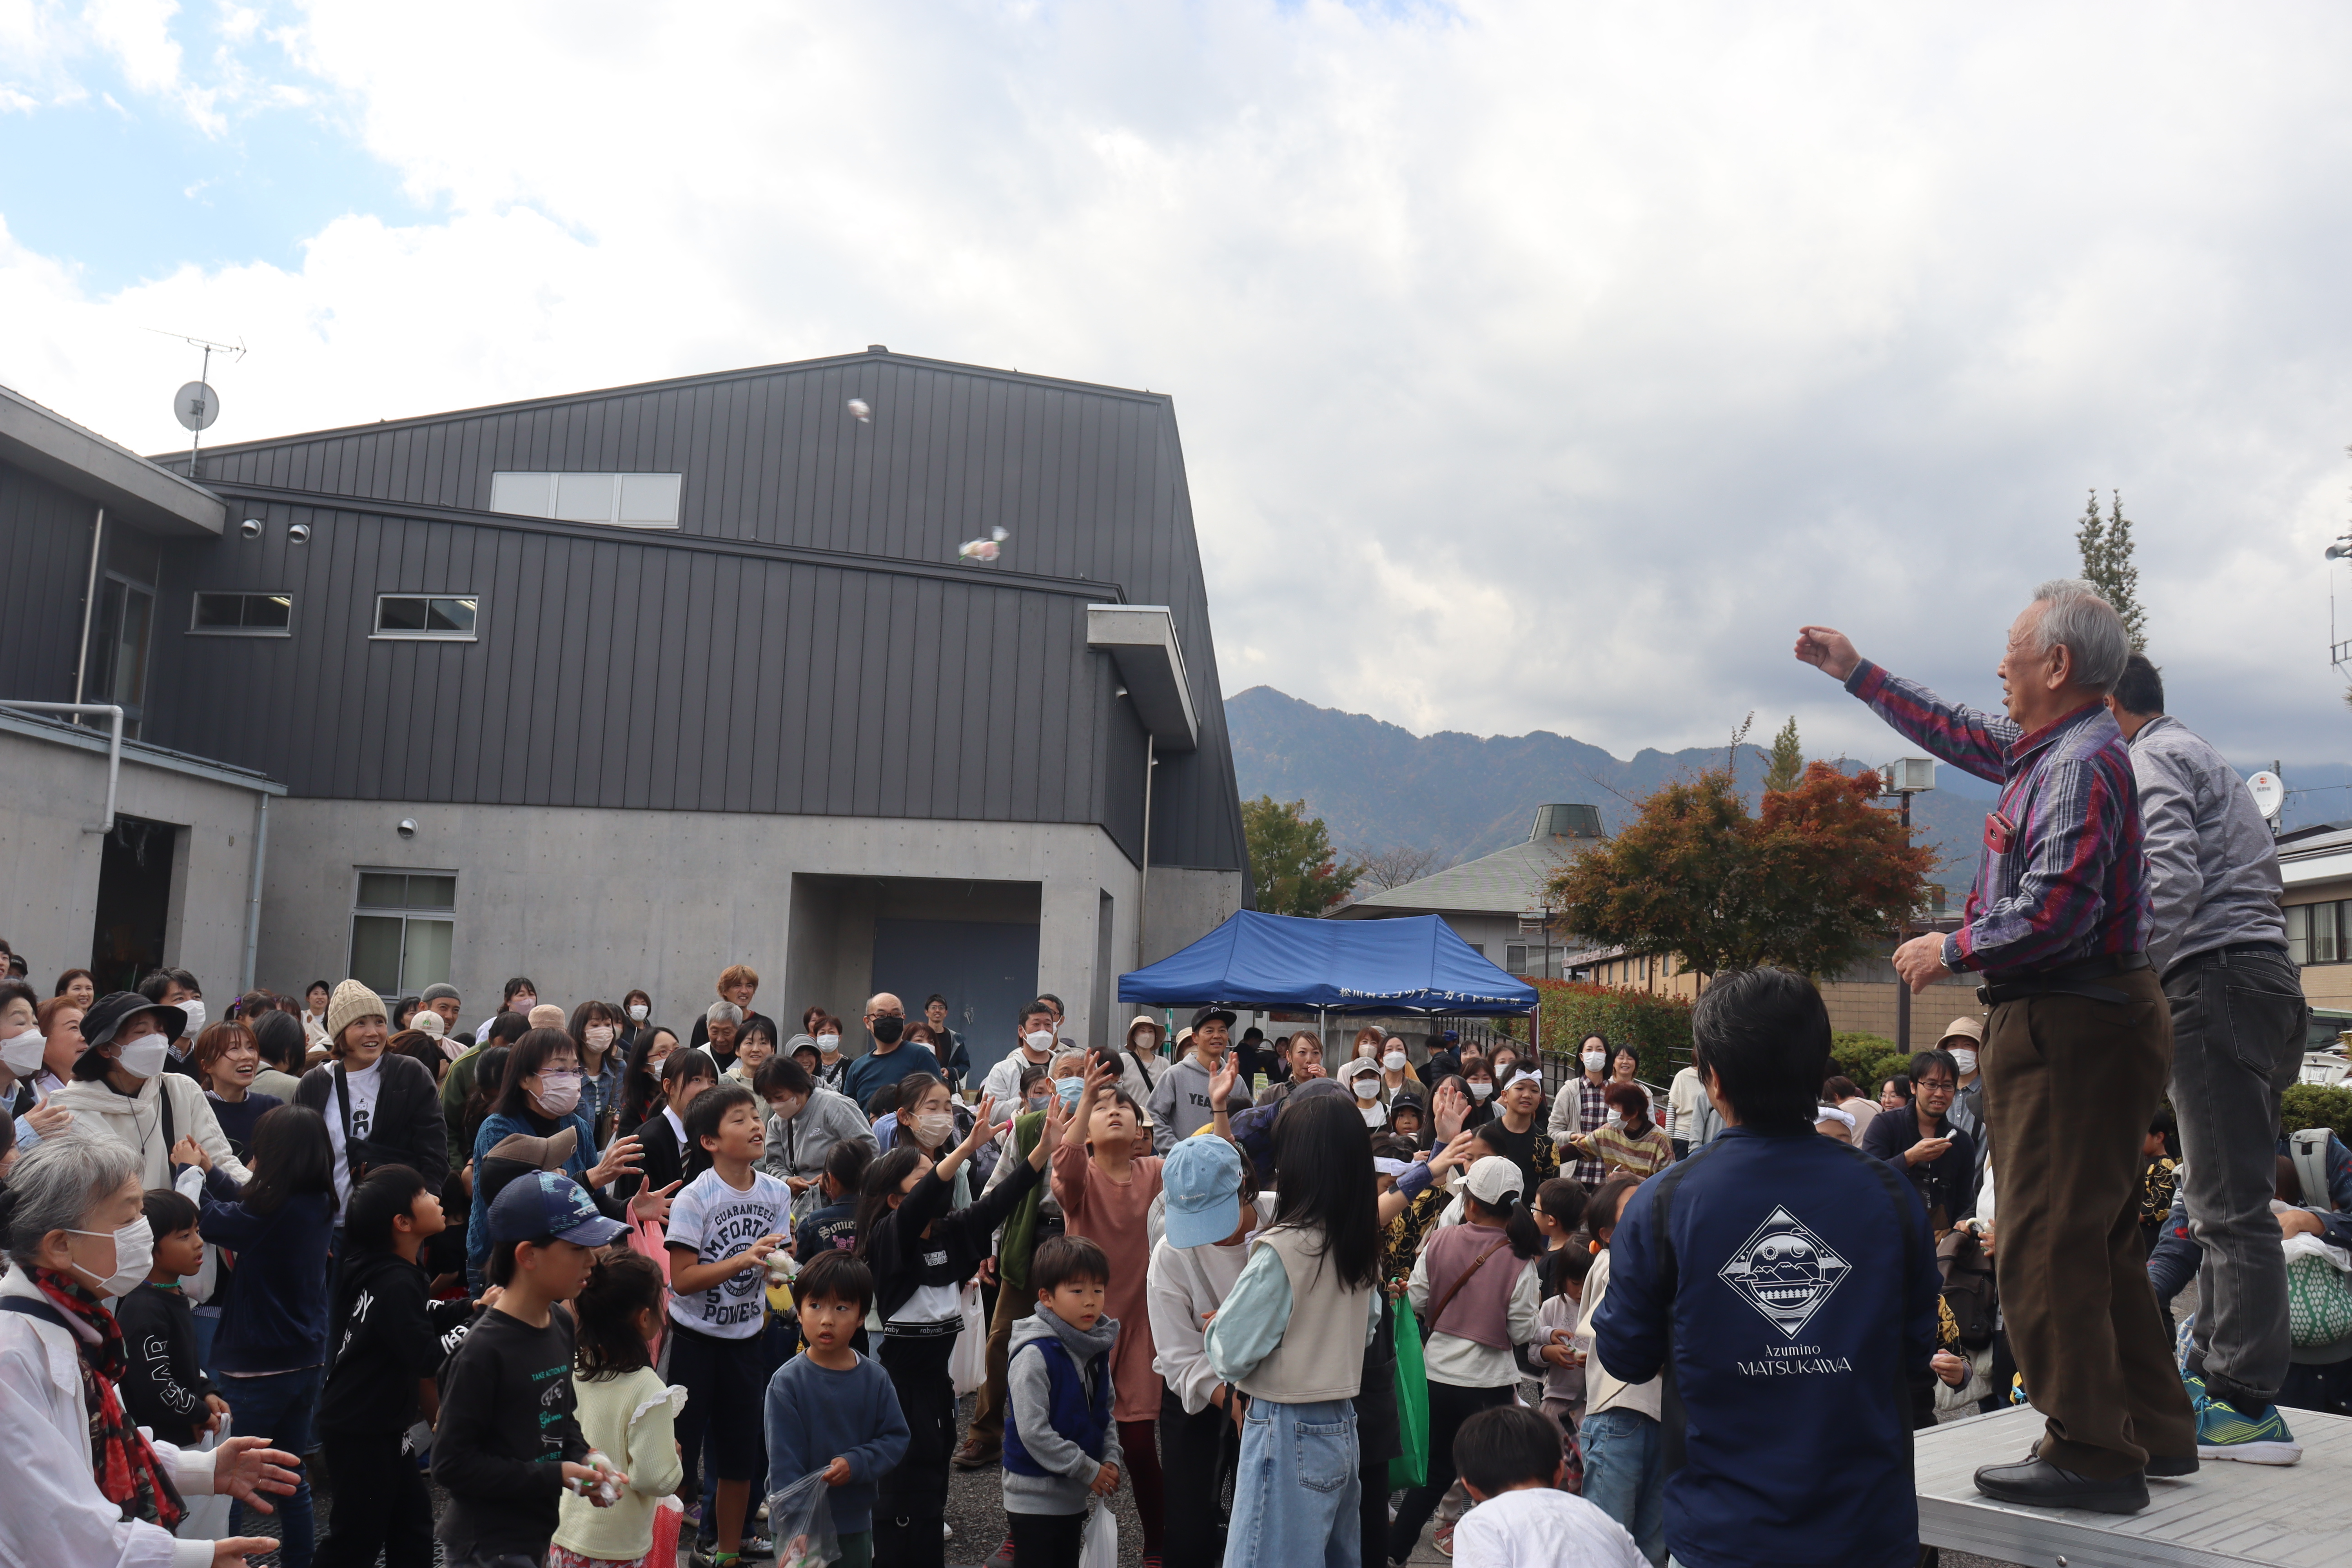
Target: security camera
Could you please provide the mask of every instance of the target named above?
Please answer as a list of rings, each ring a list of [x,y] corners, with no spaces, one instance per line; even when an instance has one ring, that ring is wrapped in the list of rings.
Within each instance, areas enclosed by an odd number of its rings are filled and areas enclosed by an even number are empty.
[[[257,539],[262,533],[264,525],[261,520],[255,518],[247,518],[239,524],[239,531],[244,539]]]
[[[296,544],[307,543],[312,535],[310,524],[298,522],[289,526],[288,536],[289,542]]]
[[[414,838],[418,829],[418,824],[414,818],[403,818],[397,825],[397,832],[403,838]]]

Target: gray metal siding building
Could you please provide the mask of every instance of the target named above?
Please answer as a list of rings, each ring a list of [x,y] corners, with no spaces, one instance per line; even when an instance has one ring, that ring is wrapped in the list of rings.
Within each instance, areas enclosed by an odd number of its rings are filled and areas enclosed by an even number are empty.
[[[860,353],[208,449],[195,477],[234,520],[215,535],[153,542],[153,646],[140,711],[140,739],[282,780],[273,812],[258,968],[281,986],[345,969],[362,871],[456,874],[454,976],[473,1009],[512,970],[569,1000],[645,984],[665,1016],[689,1018],[720,963],[740,958],[763,970],[762,1008],[782,1019],[817,1001],[846,1016],[887,970],[919,966],[926,920],[946,971],[972,923],[1036,927],[1036,974],[1001,974],[973,1017],[975,1055],[997,1055],[1003,998],[1043,986],[1062,992],[1085,1038],[1105,1035],[1113,972],[1174,951],[1244,900],[1246,858],[1180,441],[1168,397],[908,358]],[[0,639],[0,697],[40,697],[70,683],[90,531],[87,507],[5,502],[11,617]],[[1103,605],[1167,627],[1165,652],[1104,637]],[[959,544],[1007,530],[1001,562],[960,562]],[[59,625],[19,625],[21,580]],[[1142,699],[1172,679],[1187,695],[1181,716]],[[1143,875],[1148,752],[1150,875]]]

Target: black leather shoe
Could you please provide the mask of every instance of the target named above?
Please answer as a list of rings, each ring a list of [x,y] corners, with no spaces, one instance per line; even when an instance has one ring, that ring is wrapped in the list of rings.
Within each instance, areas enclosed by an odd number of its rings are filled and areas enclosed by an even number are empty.
[[[2036,1456],[2017,1463],[1979,1468],[1973,1477],[1978,1490],[1998,1500],[2038,1507],[2066,1508],[2124,1514],[2144,1510],[2149,1500],[2145,1475],[2137,1473],[2114,1480],[2097,1480],[2059,1468]]]
[[[2150,1479],[2181,1479],[2196,1475],[2200,1468],[2200,1458],[2194,1452],[2180,1456],[2164,1456],[2151,1453],[2144,1468],[2144,1473]]]

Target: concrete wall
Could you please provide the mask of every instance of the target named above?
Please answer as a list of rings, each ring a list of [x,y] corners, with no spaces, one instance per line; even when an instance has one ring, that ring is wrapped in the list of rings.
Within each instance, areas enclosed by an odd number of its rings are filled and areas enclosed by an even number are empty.
[[[1117,973],[1152,963],[1179,951],[1224,921],[1240,910],[1244,881],[1242,872],[1154,865],[1150,869],[1146,895],[1149,904],[1140,963],[1136,962],[1135,931],[1129,926],[1123,938],[1115,939],[1112,952],[1115,996]],[[1124,889],[1114,889],[1114,897],[1125,899],[1132,909],[1132,884]]]
[[[58,972],[89,965],[104,841],[93,829],[103,820],[107,772],[104,744],[87,750],[72,737],[29,734],[0,719],[0,931],[26,959],[37,994],[47,996]],[[119,781],[118,813],[176,825],[163,962],[193,971],[203,984],[216,1018],[242,983],[246,924],[259,788],[184,773],[126,747]]]
[[[715,974],[729,963],[747,962],[762,974],[758,1005],[790,1031],[804,1005],[821,1001],[848,1023],[845,1048],[864,1047],[856,1021],[869,989],[874,920],[887,915],[989,919],[975,911],[1028,899],[1040,931],[1040,986],[1066,998],[1072,1036],[1092,1041],[1101,890],[1111,892],[1113,955],[1133,952],[1136,868],[1100,828],[1089,826],[290,799],[273,805],[259,962],[261,982],[284,990],[345,973],[356,867],[456,872],[457,879],[454,974],[468,1023],[494,1009],[505,977],[530,974],[543,999],[570,1005],[592,995],[614,999],[633,985],[650,992],[658,1019],[682,1026],[712,999]],[[1214,902],[1198,896],[1162,925],[1172,943],[1192,941],[1215,921],[1179,928]],[[952,887],[983,884],[959,908]],[[404,816],[420,824],[413,839],[395,832]],[[990,895],[984,884],[1026,884]],[[1153,871],[1155,903],[1165,873]]]

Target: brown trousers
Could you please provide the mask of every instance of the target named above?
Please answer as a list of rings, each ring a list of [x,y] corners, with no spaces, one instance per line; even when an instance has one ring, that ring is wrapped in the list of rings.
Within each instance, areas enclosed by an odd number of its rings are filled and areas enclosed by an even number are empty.
[[[1008,1399],[1009,1336],[1014,1323],[1034,1311],[1036,1292],[999,1286],[986,1348],[986,1383],[978,1394],[967,1437],[992,1447],[1001,1445]]]
[[[2007,1335],[2032,1404],[2047,1417],[2040,1456],[2062,1468],[2097,1479],[2116,1479],[2141,1469],[2150,1453],[2183,1458],[2196,1452],[2195,1423],[2148,1280],[2137,1222],[2143,1140],[2169,1079],[2172,1042],[2168,1007],[2155,973],[2143,970],[2095,982],[2128,994],[2121,1005],[2070,995],[2044,995],[2000,1004],[1992,1010],[1982,1055],[1996,1198],[1995,1254]]]

